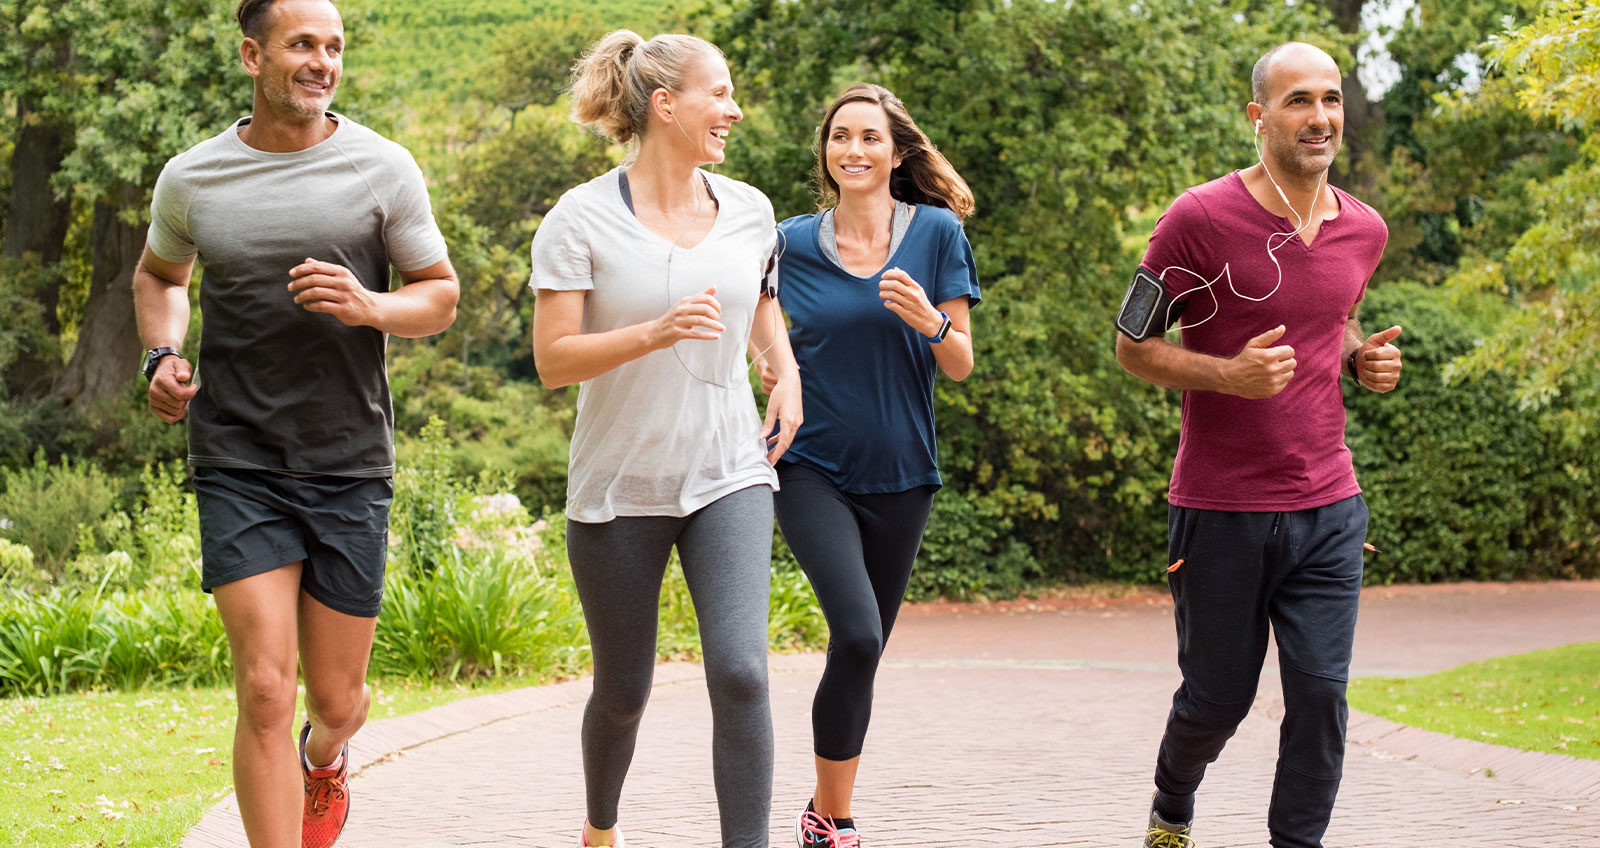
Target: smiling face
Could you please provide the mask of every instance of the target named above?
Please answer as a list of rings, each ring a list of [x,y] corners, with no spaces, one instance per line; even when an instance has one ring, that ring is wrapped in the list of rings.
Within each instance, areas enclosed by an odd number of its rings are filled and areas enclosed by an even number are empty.
[[[901,157],[895,147],[890,130],[890,120],[883,107],[875,103],[864,101],[852,101],[840,106],[834,113],[826,130],[824,155],[827,171],[840,193],[888,194],[892,170],[900,165]]]
[[[267,12],[266,25],[260,39],[247,38],[240,50],[247,71],[256,81],[259,100],[279,118],[300,121],[320,120],[329,106],[341,75],[344,44],[342,20],[335,6],[326,0],[278,0]]]
[[[1276,57],[1268,71],[1265,100],[1260,111],[1261,133],[1265,139],[1263,155],[1273,172],[1318,176],[1332,165],[1341,142],[1344,117],[1341,77],[1336,63],[1324,51],[1305,45],[1285,50]]]
[[[682,91],[670,93],[658,89],[657,96],[667,117],[676,124],[676,131],[667,129],[668,138],[677,138],[680,144],[686,144],[693,150],[696,161],[702,163],[722,163],[725,157],[726,139],[734,123],[742,119],[742,114],[733,96],[734,89],[726,62],[714,52],[702,52],[684,71]]]

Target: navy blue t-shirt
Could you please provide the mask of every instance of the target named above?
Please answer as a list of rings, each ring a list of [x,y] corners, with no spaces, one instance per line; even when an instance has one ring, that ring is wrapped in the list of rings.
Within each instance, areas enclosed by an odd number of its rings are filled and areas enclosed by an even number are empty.
[[[790,337],[800,372],[805,418],[784,459],[819,470],[843,491],[858,494],[890,493],[943,483],[938,472],[933,411],[933,380],[938,369],[929,340],[885,306],[878,293],[882,271],[899,267],[921,286],[935,305],[966,295],[973,306],[981,299],[972,251],[958,218],[945,208],[919,205],[905,235],[883,270],[868,277],[856,277],[826,259],[819,244],[818,214],[799,215],[778,225],[782,236],[779,301],[792,322]]]

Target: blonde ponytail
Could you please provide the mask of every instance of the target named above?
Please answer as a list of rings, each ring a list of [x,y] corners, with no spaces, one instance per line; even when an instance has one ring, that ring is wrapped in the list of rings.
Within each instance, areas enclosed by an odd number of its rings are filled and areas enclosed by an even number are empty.
[[[629,143],[647,130],[651,96],[658,88],[676,92],[683,90],[685,71],[696,56],[709,52],[721,57],[721,51],[709,42],[692,35],[663,34],[646,41],[635,32],[624,29],[610,32],[593,45],[574,66],[571,87],[573,120],[619,143]]]

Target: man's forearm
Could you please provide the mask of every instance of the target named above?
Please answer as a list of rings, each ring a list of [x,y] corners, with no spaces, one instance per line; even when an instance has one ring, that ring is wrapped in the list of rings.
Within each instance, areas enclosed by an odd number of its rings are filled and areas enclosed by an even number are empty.
[[[187,285],[181,285],[165,280],[140,266],[133,275],[132,286],[137,329],[144,349],[166,346],[181,350],[189,324],[190,312]]]
[[[459,298],[459,286],[455,279],[442,278],[415,281],[378,297],[379,318],[371,325],[386,333],[406,338],[418,338],[442,332],[450,327],[456,317],[456,308]]]
[[[1165,388],[1187,391],[1223,391],[1226,383],[1223,373],[1230,360],[1188,350],[1158,337],[1148,339],[1143,342],[1136,342],[1118,334],[1116,351],[1117,358],[1122,367],[1135,377]]]

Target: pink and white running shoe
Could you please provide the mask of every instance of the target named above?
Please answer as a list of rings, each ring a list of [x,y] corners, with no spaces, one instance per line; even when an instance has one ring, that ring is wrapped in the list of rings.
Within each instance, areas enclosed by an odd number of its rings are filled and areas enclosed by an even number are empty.
[[[796,843],[799,848],[860,848],[860,836],[853,827],[839,827],[832,818],[821,816],[811,810],[801,812],[796,821],[795,830]]]

